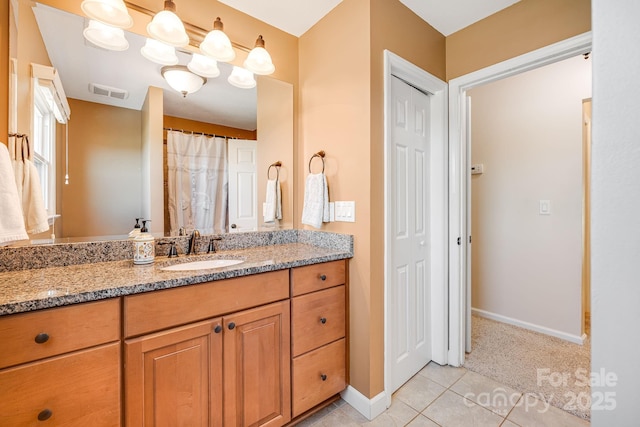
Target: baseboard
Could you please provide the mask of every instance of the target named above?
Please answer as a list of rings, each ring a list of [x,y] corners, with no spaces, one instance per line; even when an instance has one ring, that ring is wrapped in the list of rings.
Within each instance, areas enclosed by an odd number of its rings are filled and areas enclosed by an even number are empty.
[[[386,399],[384,391],[375,396],[371,399],[368,398],[351,386],[348,386],[341,394],[342,399],[359,412],[369,420],[372,420],[382,413],[386,410]]]
[[[538,325],[512,318],[498,314],[475,308],[472,308],[472,313],[482,317],[527,329],[533,331],[552,336],[577,344],[583,345],[587,337],[585,333],[580,336],[569,334],[564,332]]]

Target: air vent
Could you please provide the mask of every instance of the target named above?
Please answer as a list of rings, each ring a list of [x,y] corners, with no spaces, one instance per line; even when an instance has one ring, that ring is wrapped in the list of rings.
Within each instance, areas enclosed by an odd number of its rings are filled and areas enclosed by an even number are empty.
[[[128,91],[121,89],[95,83],[91,83],[89,86],[89,91],[94,94],[122,100],[127,99],[128,95]]]

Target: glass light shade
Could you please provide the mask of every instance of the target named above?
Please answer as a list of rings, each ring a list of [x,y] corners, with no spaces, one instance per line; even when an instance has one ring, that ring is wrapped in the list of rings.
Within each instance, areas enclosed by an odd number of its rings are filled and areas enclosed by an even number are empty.
[[[141,49],[141,54],[147,59],[153,62],[163,65],[173,65],[178,64],[179,60],[175,52],[175,48],[154,39],[147,38],[145,44]]]
[[[84,13],[91,18],[106,24],[120,28],[130,28],[133,24],[133,19],[129,14],[123,0],[84,0],[81,4],[81,8]]]
[[[218,77],[220,75],[220,71],[217,66],[217,62],[213,59],[209,57],[195,53],[194,53],[191,60],[187,65],[187,67],[190,71],[203,77],[212,78]]]
[[[243,64],[245,68],[258,75],[267,75],[271,74],[275,71],[275,67],[272,62],[270,55],[264,47],[264,41],[262,36],[259,36],[254,47],[250,52]]]
[[[219,61],[224,62],[229,62],[235,59],[236,54],[227,35],[223,31],[223,25],[219,17],[218,17],[214,23],[214,29],[208,33],[203,41],[200,45],[200,49],[202,53]]]
[[[197,91],[206,83],[206,79],[189,71],[186,66],[179,65],[177,66],[163,67],[161,73],[169,85],[175,90],[181,93],[185,97],[189,94]]]
[[[177,47],[181,47],[186,46],[189,42],[189,38],[182,22],[176,14],[169,10],[163,10],[155,15],[151,22],[147,26],[147,32],[154,38],[167,44]]]
[[[95,20],[90,20],[88,26],[83,31],[84,37],[92,43],[102,48],[115,51],[123,51],[129,48],[129,44],[124,35],[124,31],[120,28],[109,26]]]
[[[234,86],[244,89],[250,89],[256,87],[256,82],[254,76],[252,72],[241,67],[234,66],[231,74],[228,79],[228,82]]]

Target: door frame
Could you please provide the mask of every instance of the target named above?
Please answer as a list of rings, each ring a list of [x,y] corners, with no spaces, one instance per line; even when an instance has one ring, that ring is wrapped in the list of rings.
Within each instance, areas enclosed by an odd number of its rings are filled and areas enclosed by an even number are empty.
[[[431,336],[432,360],[440,364],[446,364],[448,331],[447,316],[447,227],[448,209],[447,195],[447,154],[448,150],[447,123],[447,113],[448,87],[446,83],[386,49],[384,55],[384,202],[385,208],[384,235],[384,366],[385,407],[390,407],[392,390],[390,390],[389,369],[392,358],[388,357],[391,341],[389,337],[390,332],[389,318],[388,295],[393,276],[391,265],[392,241],[391,210],[390,195],[394,188],[394,183],[391,177],[390,153],[392,114],[391,79],[395,76],[422,91],[428,93],[431,99],[430,122],[430,201],[431,259],[430,278],[431,282],[430,301]]]
[[[470,178],[469,139],[468,131],[470,119],[466,109],[466,92],[472,88],[531,70],[591,51],[592,41],[592,32],[588,32],[502,62],[454,79],[449,81],[449,240],[449,305],[448,309],[449,335],[448,365],[460,366],[464,363],[465,353],[465,343],[467,338],[466,315],[467,308],[470,304],[470,277],[467,273],[470,260],[470,235],[467,226],[467,219],[470,215],[470,204],[467,197],[469,191],[468,184]],[[458,245],[458,237],[462,244]]]

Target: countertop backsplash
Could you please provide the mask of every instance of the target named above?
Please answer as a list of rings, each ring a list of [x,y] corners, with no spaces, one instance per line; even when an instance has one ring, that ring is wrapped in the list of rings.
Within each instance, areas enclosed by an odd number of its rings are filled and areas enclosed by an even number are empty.
[[[119,240],[47,244],[24,246],[13,246],[0,247],[0,273],[14,271],[114,261],[129,260],[133,258],[133,241],[129,239]],[[198,253],[206,253],[211,238],[222,238],[215,241],[216,249],[222,251],[243,249],[255,247],[294,243],[302,243],[329,249],[333,249],[353,253],[353,236],[335,233],[307,230],[277,230],[252,232],[234,233],[215,235],[202,235],[198,241]],[[175,242],[180,257],[185,255],[189,242],[189,236],[155,238],[156,257],[166,257],[170,245],[161,243]]]

